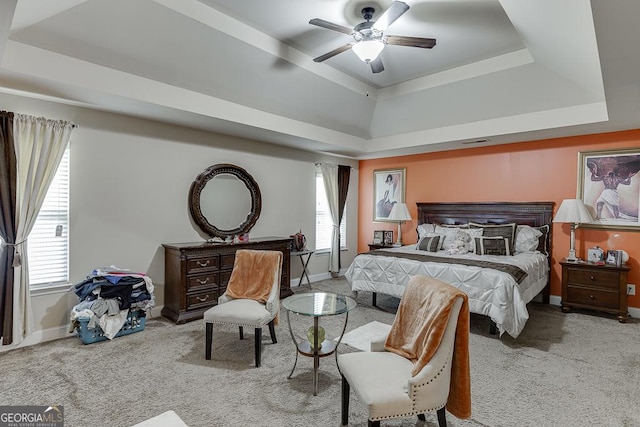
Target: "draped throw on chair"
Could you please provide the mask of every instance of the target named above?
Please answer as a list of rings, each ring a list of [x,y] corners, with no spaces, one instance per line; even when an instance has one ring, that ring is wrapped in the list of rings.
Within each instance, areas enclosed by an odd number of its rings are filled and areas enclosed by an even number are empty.
[[[13,310],[12,309],[14,276],[12,267],[14,255],[13,246],[15,242],[16,182],[16,158],[13,137],[13,120],[14,114],[10,112],[0,111],[0,149],[4,155],[0,159],[0,284],[0,336],[4,346],[12,343]]]
[[[41,117],[35,117],[22,114],[14,114],[13,123],[13,134],[16,162],[15,224],[14,222],[15,233],[13,245],[13,282],[12,309],[13,313],[12,342],[16,345],[31,333],[32,323],[31,303],[29,281],[27,239],[32,229],[71,136],[75,124],[65,121],[51,120]]]
[[[340,224],[343,214],[348,192],[350,173],[350,167],[346,166],[321,163],[320,166],[323,176],[323,181],[333,225],[332,230],[331,244],[329,260],[329,271],[334,275],[338,274],[341,266],[340,257]]]

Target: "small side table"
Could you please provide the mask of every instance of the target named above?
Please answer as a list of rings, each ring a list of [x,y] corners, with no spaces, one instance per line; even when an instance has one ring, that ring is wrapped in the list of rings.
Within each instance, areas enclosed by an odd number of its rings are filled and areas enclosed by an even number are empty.
[[[302,268],[303,268],[298,285],[301,286],[304,279],[306,275],[307,284],[311,290],[311,284],[309,276],[307,267],[312,255],[313,255],[314,251],[310,250],[304,250],[302,251],[294,251],[290,252],[290,256],[298,256],[301,262]],[[306,260],[305,258],[306,255]]]
[[[369,246],[369,250],[375,250],[380,249],[391,248],[395,247],[393,245],[385,244],[381,244],[369,243],[368,246]]]
[[[356,301],[349,297],[330,292],[304,292],[292,295],[281,301],[281,305],[286,311],[287,321],[291,337],[296,347],[296,356],[294,364],[288,379],[293,375],[298,359],[298,354],[313,358],[314,362],[313,369],[313,395],[317,395],[319,359],[334,354],[337,363],[337,349],[344,335],[348,320],[348,312],[356,307]],[[337,342],[327,339],[318,343],[319,317],[332,316],[345,314],[344,324]],[[313,317],[313,344],[305,337],[300,340],[296,339],[291,325],[290,312],[299,315]]]

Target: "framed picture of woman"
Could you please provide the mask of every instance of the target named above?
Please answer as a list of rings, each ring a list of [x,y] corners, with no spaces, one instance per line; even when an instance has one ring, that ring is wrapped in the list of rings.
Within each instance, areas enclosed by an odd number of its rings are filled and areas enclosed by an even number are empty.
[[[393,207],[397,203],[401,203],[405,202],[405,190],[406,168],[393,169],[374,170],[374,199],[373,203],[374,213],[373,217],[375,221],[388,222],[390,213]]]

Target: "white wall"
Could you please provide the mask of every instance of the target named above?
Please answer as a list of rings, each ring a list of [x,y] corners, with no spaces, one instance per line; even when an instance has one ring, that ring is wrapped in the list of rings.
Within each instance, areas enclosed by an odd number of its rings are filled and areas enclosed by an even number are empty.
[[[203,241],[202,236],[190,219],[187,201],[189,188],[195,177],[211,164],[231,163],[243,167],[259,184],[263,202],[261,216],[250,234],[254,236],[288,236],[302,229],[311,248],[315,239],[315,162],[323,161],[353,165],[348,203],[347,224],[349,250],[342,255],[344,269],[348,267],[357,251],[357,162],[221,135],[140,119],[10,95],[0,94],[0,109],[56,119],[70,120],[78,124],[71,138],[70,227],[70,280],[72,284],[81,281],[96,267],[112,265],[146,273],[154,280],[158,305],[163,304],[164,262],[162,243]],[[59,334],[60,328],[67,328],[68,311],[77,301],[73,294],[50,293],[33,297],[35,329],[42,339]],[[310,260],[311,277],[321,278],[328,271],[328,254],[317,254]],[[300,261],[292,259],[292,278],[298,278],[301,272]]]

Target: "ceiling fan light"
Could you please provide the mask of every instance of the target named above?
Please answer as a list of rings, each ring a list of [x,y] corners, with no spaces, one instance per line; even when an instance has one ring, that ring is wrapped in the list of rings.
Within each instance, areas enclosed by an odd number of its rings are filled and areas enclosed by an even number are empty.
[[[384,44],[380,41],[374,40],[364,40],[366,41],[361,41],[352,46],[352,49],[356,54],[363,62],[368,63],[375,60],[384,48]]]

